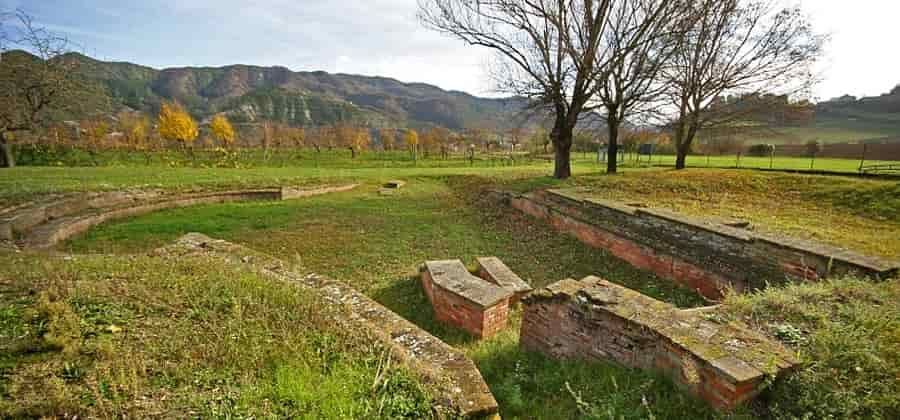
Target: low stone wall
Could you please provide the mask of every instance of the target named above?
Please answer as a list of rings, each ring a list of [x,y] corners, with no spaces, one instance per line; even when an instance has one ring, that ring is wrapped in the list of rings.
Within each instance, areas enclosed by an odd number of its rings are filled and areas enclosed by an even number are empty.
[[[23,247],[35,249],[49,248],[71,237],[82,233],[97,225],[108,221],[132,217],[167,209],[185,207],[202,204],[210,204],[245,201],[271,201],[295,199],[329,193],[345,191],[355,188],[357,184],[308,188],[285,187],[274,189],[243,190],[169,195],[157,191],[143,192],[123,192],[97,193],[69,196],[35,202],[0,215],[0,240],[18,240]]]
[[[663,371],[678,384],[720,409],[730,409],[755,397],[761,392],[766,376],[776,376],[787,371],[798,362],[794,355],[779,344],[736,322],[718,323],[708,320],[701,311],[683,310],[596,277],[589,277],[579,281],[568,279],[534,292],[523,299],[523,315],[520,344],[524,349],[563,359],[609,360],[631,367]]]
[[[464,330],[478,338],[486,338],[492,336],[506,327],[509,309],[509,302],[514,293],[470,274],[465,266],[460,260],[426,261],[421,270],[421,279],[424,290],[433,308],[437,320]]]
[[[193,233],[184,236],[173,245],[157,252],[181,258],[196,255],[216,256],[227,263],[249,267],[261,275],[280,281],[288,282],[312,291],[330,304],[346,306],[346,311],[336,311],[342,314],[334,320],[334,328],[358,332],[361,339],[371,340],[373,345],[386,346],[392,349],[392,354],[415,373],[438,399],[438,406],[467,418],[492,418],[499,419],[497,403],[474,363],[462,353],[344,283],[330,278],[314,274],[302,275],[288,268],[286,264],[270,256],[221,240],[215,240],[200,234]]]
[[[897,274],[900,263],[863,255],[823,244],[739,228],[742,224],[710,219],[693,218],[663,210],[644,208],[611,201],[582,198],[569,191],[551,190],[532,194],[518,195],[495,193],[495,197],[503,200],[522,212],[549,222],[556,229],[574,236],[587,245],[604,249],[635,266],[680,283],[711,299],[720,298],[726,289],[741,291],[763,288],[768,283],[782,283],[787,278],[814,280],[830,275],[854,274],[879,278],[886,278]]]

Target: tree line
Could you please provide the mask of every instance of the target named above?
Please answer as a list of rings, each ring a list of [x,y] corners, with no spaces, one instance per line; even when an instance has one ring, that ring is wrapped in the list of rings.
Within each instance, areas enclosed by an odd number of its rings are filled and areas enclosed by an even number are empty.
[[[670,132],[676,151],[676,168],[682,169],[696,137],[702,129],[739,123],[746,114],[748,106],[722,106],[721,97],[740,94],[762,99],[766,93],[801,94],[814,82],[810,67],[820,57],[826,38],[814,32],[803,11],[796,7],[781,7],[776,0],[419,0],[419,18],[427,27],[494,52],[497,59],[493,74],[500,90],[531,99],[532,107],[548,114],[554,121],[549,135],[555,150],[554,176],[565,179],[571,175],[570,155],[577,126],[587,116],[601,116],[606,124],[609,154],[617,156],[621,127],[628,121],[650,121]],[[609,159],[607,172],[617,172],[616,159]]]

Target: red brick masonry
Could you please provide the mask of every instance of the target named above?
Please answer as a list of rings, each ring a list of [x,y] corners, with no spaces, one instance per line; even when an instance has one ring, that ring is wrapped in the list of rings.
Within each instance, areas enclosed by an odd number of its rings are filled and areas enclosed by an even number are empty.
[[[888,261],[823,244],[752,230],[738,228],[736,223],[723,223],[719,220],[693,218],[663,210],[638,207],[614,201],[585,198],[579,191],[551,190],[527,195],[496,194],[514,208],[548,222],[557,230],[571,235],[590,246],[604,249],[635,266],[684,285],[711,299],[720,298],[726,288],[740,291],[764,288],[767,283],[781,283],[787,278],[814,280],[830,275],[853,274],[885,279],[897,274],[900,262]]]
[[[524,314],[521,329],[520,345],[525,349],[564,359],[611,360],[630,367],[659,370],[668,374],[678,384],[720,409],[730,409],[757,396],[767,375],[778,375],[798,363],[794,355],[779,344],[737,322],[719,323],[709,320],[701,312],[677,309],[673,306],[596,277],[588,277],[580,281],[566,279],[532,293],[523,299]]]
[[[421,272],[422,285],[433,307],[436,319],[464,330],[479,338],[487,338],[504,329],[507,323],[509,302],[514,293],[472,275],[460,260],[446,260],[444,261],[430,261],[425,263]]]

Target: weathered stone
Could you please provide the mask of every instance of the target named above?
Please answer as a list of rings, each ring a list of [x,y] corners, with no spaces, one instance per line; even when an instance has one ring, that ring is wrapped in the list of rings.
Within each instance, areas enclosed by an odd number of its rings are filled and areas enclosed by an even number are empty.
[[[307,197],[324,194],[349,191],[356,188],[359,184],[349,184],[347,185],[319,187],[307,187],[303,188],[291,187],[282,187],[280,193],[280,200],[288,200]]]
[[[384,184],[384,188],[393,189],[399,189],[403,187],[406,183],[405,181],[397,180],[391,180]]]
[[[479,338],[489,337],[505,328],[507,322],[509,301],[513,293],[471,274],[460,260],[445,260],[443,261],[429,261],[424,264],[421,271],[422,284],[435,312],[436,319],[462,329]]]
[[[201,234],[192,233],[184,236],[173,245],[156,251],[158,255],[182,258],[198,255],[212,256],[221,259],[228,264],[249,267],[263,276],[279,281],[283,281],[311,291],[326,304],[343,306],[346,310],[328,312],[334,314],[333,324],[334,328],[352,332],[362,340],[374,346],[385,346],[391,349],[391,354],[411,370],[437,399],[438,408],[443,408],[467,418],[498,418],[498,405],[473,361],[462,352],[447,344],[341,281],[314,274],[300,274],[291,269],[283,262],[272,257],[229,242],[213,239]]]
[[[480,257],[476,259],[478,266],[478,276],[512,293],[510,300],[510,304],[515,304],[525,295],[533,290],[531,286],[508,267],[498,257]]]
[[[48,248],[75,235],[80,234],[99,224],[109,221],[141,215],[165,209],[191,206],[201,204],[210,204],[243,201],[287,200],[354,189],[358,184],[339,186],[266,189],[208,192],[166,195],[154,191],[144,192],[140,191],[132,192],[98,193],[89,194],[82,197],[68,197],[20,209],[4,220],[0,220],[0,239],[11,239],[16,234],[21,236],[21,244],[26,248]]]
[[[741,228],[747,225],[741,221],[689,217],[665,210],[640,208],[614,201],[583,197],[579,189],[553,190],[522,195],[507,195],[500,200],[529,215],[545,220],[558,230],[574,236],[587,245],[604,249],[635,266],[680,283],[711,299],[719,299],[725,290],[745,291],[762,288],[768,283],[783,282],[786,276],[802,279],[815,280],[829,275],[856,274],[884,278],[896,275],[900,269],[900,262],[880,259],[825,245]]]
[[[798,363],[792,352],[738,322],[720,324],[707,320],[703,311],[683,310],[596,277],[588,277],[580,281],[567,279],[531,293],[522,300],[524,309],[520,340],[523,348],[558,358],[596,360],[611,360],[630,367],[659,370],[668,374],[673,380],[718,408],[729,409],[754,397],[759,393],[766,374],[777,376]]]

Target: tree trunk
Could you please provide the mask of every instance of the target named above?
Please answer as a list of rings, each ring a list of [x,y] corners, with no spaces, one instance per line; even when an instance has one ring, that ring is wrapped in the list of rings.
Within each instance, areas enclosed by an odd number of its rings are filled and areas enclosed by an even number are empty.
[[[574,124],[569,124],[564,116],[557,116],[554,128],[551,134],[551,138],[553,142],[555,154],[554,171],[554,177],[558,179],[566,179],[571,177],[571,162],[570,155],[573,138]]]
[[[699,128],[698,124],[689,122],[690,126],[685,127],[685,123],[680,123],[677,129],[676,136],[676,162],[675,169],[678,170],[686,169],[686,158],[691,148],[692,142]]]
[[[618,146],[619,122],[614,118],[608,118],[608,133],[609,139],[607,159],[607,174],[613,174],[617,172],[618,154]]]
[[[12,146],[6,139],[5,134],[0,134],[0,168],[11,168],[15,167],[15,158],[13,153]]]
[[[555,156],[554,177],[558,179],[566,179],[571,176],[570,153],[570,146],[562,147],[564,146],[557,146],[555,150]]]
[[[679,147],[676,151],[676,162],[675,166],[676,170],[681,170],[686,168],[686,160],[687,152]]]

